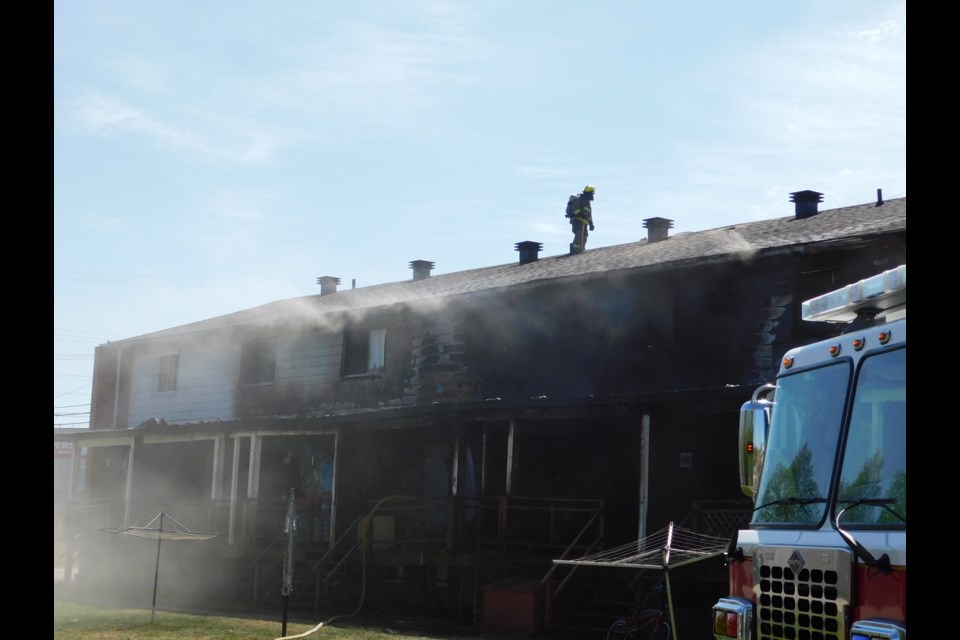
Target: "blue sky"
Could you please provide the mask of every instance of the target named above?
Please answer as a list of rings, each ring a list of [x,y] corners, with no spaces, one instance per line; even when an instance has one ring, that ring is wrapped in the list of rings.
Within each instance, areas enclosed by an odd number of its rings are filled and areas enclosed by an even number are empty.
[[[410,279],[410,260],[433,260],[436,274],[514,262],[516,241],[543,242],[543,256],[566,254],[572,235],[563,214],[567,197],[591,183],[597,190],[589,249],[646,238],[642,219],[659,216],[674,220],[673,234],[792,214],[788,193],[809,188],[824,193],[823,209],[846,206],[906,195],[906,6],[901,0],[683,2],[530,0],[183,1],[54,0],[54,426],[87,426],[95,346],[289,297],[319,293],[316,277],[330,274],[358,287]]]

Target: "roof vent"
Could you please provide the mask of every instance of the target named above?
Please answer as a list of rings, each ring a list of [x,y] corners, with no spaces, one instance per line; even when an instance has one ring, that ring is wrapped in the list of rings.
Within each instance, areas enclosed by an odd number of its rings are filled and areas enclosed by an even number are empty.
[[[668,237],[669,229],[673,227],[673,220],[660,217],[654,217],[643,220],[643,227],[648,229],[647,243],[651,243],[667,239]]]
[[[882,189],[878,188],[877,191],[877,199],[876,206],[879,207],[883,205],[884,203],[882,196]]]
[[[340,283],[341,279],[337,277],[327,276],[317,277],[317,282],[321,287],[321,291],[320,295],[322,296],[334,293],[337,291],[337,287]]]
[[[817,215],[818,211],[818,203],[823,201],[823,194],[815,191],[807,190],[790,193],[790,200],[795,203],[795,215],[796,219],[803,219]]]
[[[538,260],[538,254],[543,248],[543,244],[533,241],[523,241],[515,244],[515,250],[519,252],[519,264],[526,264]]]
[[[435,265],[434,262],[423,260],[410,261],[409,266],[413,271],[413,280],[415,281],[425,279],[429,277],[431,272]]]

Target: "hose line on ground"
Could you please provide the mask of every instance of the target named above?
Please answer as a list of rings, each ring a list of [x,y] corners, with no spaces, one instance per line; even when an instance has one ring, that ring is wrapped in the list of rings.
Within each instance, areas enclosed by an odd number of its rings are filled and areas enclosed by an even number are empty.
[[[362,574],[361,591],[361,596],[357,607],[353,613],[337,615],[319,623],[313,628],[305,632],[295,635],[278,637],[274,640],[292,640],[300,638],[304,638],[318,631],[324,626],[339,618],[353,617],[359,614],[363,607],[365,599],[367,574],[366,565],[366,553],[371,534],[370,530],[372,526],[373,516],[377,509],[385,503],[391,500],[416,500],[416,498],[400,495],[394,495],[385,497],[378,501],[370,511],[367,517],[366,526],[362,534],[361,555]]]

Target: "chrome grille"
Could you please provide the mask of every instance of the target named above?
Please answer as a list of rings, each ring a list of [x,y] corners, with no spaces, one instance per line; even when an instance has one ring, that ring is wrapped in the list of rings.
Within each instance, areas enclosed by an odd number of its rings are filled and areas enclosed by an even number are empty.
[[[756,622],[758,640],[845,640],[845,623],[851,596],[850,592],[852,559],[851,552],[841,549],[829,549],[810,547],[785,547],[757,546],[754,551],[753,582],[757,605]]]

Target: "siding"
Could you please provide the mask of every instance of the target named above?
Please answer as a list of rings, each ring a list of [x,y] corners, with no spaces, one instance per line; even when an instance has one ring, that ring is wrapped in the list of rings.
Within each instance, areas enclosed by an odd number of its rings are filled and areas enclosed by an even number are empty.
[[[340,369],[342,350],[342,332],[324,333],[317,330],[308,332],[280,337],[277,350],[276,391],[279,395],[287,396],[292,395],[302,398],[328,396],[333,394],[340,379]]]
[[[212,344],[193,344],[183,347],[171,344],[150,346],[137,350],[133,357],[130,372],[130,400],[128,426],[133,427],[150,418],[161,418],[171,424],[204,420],[235,419],[236,382],[239,374],[239,345],[224,341],[219,341]],[[173,353],[180,353],[176,391],[157,392],[160,356]]]

